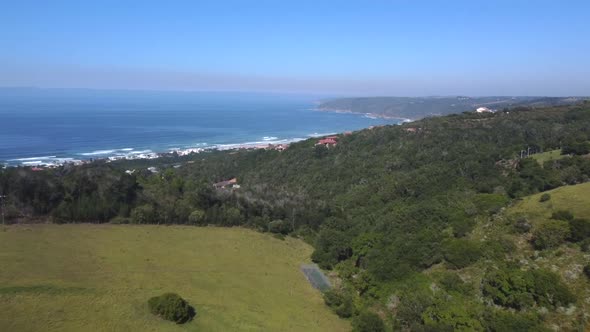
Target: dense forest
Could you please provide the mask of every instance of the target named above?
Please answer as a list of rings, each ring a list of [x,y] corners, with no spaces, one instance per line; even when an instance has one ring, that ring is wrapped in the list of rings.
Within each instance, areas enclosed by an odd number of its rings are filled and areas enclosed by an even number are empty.
[[[533,107],[545,107],[571,104],[584,100],[578,97],[507,97],[503,96],[493,97],[476,97],[459,96],[455,97],[371,97],[339,98],[321,101],[317,109],[328,111],[343,111],[355,113],[366,113],[381,116],[416,120],[428,116],[437,116],[476,110],[475,109],[481,107],[486,107],[492,109],[501,109],[520,106]]]
[[[590,103],[542,108],[517,107],[493,113],[478,114],[469,112],[425,119],[400,125],[378,127],[340,136],[335,146],[316,145],[313,139],[292,144],[286,151],[256,150],[200,153],[185,157],[171,157],[150,161],[95,162],[87,165],[34,171],[28,168],[8,168],[0,171],[0,194],[5,196],[4,209],[7,222],[51,221],[58,223],[88,222],[92,223],[177,224],[241,226],[272,233],[277,237],[292,236],[303,238],[314,246],[313,260],[339,280],[335,288],[325,294],[326,303],[341,317],[352,317],[354,329],[367,331],[388,330],[439,331],[443,330],[538,331],[547,328],[547,315],[563,315],[561,309],[582,301],[554,271],[522,265],[514,256],[515,244],[506,233],[531,234],[531,245],[541,252],[554,246],[554,234],[564,233],[562,240],[583,247],[590,239],[590,223],[581,216],[556,216],[556,220],[569,220],[575,232],[553,223],[546,229],[531,229],[525,219],[503,217],[503,210],[519,198],[562,186],[587,182],[590,178]],[[560,148],[569,157],[540,163],[528,155]],[[500,230],[475,240],[474,229],[501,219]],[[461,272],[477,266],[483,276],[477,283],[463,278]],[[584,315],[567,316],[571,329],[584,325]],[[213,183],[235,178],[239,187],[214,188]],[[158,172],[147,171],[147,166],[158,166]]]

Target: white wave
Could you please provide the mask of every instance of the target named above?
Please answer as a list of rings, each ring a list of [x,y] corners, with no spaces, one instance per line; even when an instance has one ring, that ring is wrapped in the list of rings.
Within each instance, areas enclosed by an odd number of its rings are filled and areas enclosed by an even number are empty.
[[[306,135],[309,137],[319,137],[332,135],[336,135],[338,133],[332,132],[330,133],[314,133]]]
[[[132,151],[127,154],[133,155],[131,154],[145,154],[152,153],[153,151],[148,149],[146,150]]]
[[[278,139],[278,137],[272,136],[264,136],[263,139],[263,141],[273,141]]]
[[[29,161],[46,160],[56,158],[56,156],[42,156],[40,157],[34,157],[22,158],[7,160],[10,161]]]
[[[98,150],[91,152],[84,153],[80,153],[80,155],[86,156],[101,155],[106,155],[115,153],[117,150],[115,149],[113,150]]]
[[[131,151],[135,149],[133,148],[122,148],[124,149],[120,149],[120,151]]]

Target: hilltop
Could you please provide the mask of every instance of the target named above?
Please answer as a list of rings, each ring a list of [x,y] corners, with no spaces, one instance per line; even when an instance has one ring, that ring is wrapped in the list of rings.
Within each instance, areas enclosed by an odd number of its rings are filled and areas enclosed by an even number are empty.
[[[544,107],[571,104],[579,102],[585,99],[580,97],[508,97],[504,96],[492,97],[476,97],[459,96],[455,97],[372,97],[340,98],[322,101],[317,108],[324,111],[335,111],[368,114],[374,116],[379,116],[414,120],[429,116],[435,116],[472,111],[479,107],[485,107],[498,110],[520,106],[535,107]]]

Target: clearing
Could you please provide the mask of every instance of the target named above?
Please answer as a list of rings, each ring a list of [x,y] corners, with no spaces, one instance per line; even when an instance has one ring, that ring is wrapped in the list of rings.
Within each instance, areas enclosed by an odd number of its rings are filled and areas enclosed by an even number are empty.
[[[300,265],[309,261],[312,248],[303,242],[292,238],[282,241],[271,236],[240,228],[203,228],[179,226],[81,225],[47,225],[0,226],[0,331],[345,331],[350,330],[349,322],[340,319],[325,306],[320,293],[311,287],[300,270]],[[197,315],[193,321],[180,326],[149,314],[146,303],[149,298],[169,291],[178,293],[196,308]]]

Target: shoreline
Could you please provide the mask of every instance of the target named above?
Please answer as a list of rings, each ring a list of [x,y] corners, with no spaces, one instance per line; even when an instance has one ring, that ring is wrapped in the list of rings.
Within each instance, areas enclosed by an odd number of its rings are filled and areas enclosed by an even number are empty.
[[[407,118],[398,117],[390,116],[378,113],[372,113],[356,112],[349,110],[343,109],[321,108],[317,107],[312,109],[312,110],[320,112],[326,112],[346,114],[364,115],[365,116],[374,119],[397,120],[401,123],[405,123],[415,121],[415,120]]]
[[[199,143],[192,146],[189,145],[185,147],[163,149],[158,151],[146,148],[133,148],[129,147],[123,148],[99,149],[89,152],[80,152],[63,155],[53,154],[49,153],[42,156],[22,157],[4,160],[0,160],[0,169],[12,167],[28,167],[36,170],[40,170],[48,168],[56,168],[68,165],[74,166],[88,164],[97,161],[102,161],[111,162],[121,160],[147,160],[173,156],[186,156],[204,152],[242,150],[255,150],[259,149],[283,151],[288,148],[290,144],[310,139],[342,134],[345,132],[333,132],[319,133],[315,132],[304,137],[296,137],[279,139],[274,136],[265,136],[260,140],[236,143],[221,143],[208,145],[208,143]],[[367,113],[359,113],[342,110],[328,110],[315,108],[311,108],[312,111],[329,112],[347,114],[362,115],[374,119],[395,120],[396,124],[400,124],[411,121],[410,119],[397,118]],[[363,130],[371,127],[365,127],[357,130]]]

